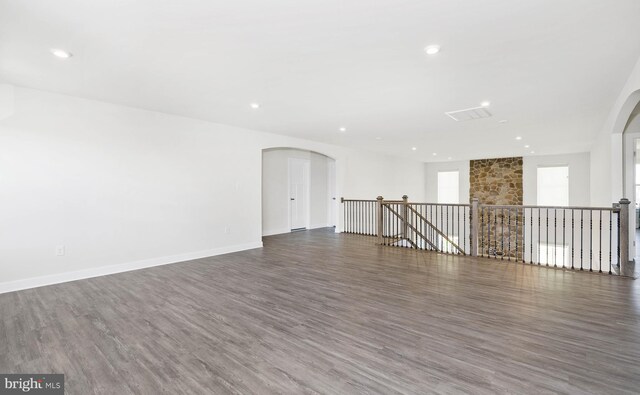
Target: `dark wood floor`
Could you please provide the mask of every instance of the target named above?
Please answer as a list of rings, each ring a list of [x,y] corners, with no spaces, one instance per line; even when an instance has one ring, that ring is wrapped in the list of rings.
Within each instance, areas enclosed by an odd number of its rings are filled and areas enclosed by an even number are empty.
[[[640,282],[612,276],[571,272],[518,264],[447,256],[390,247],[376,247],[371,239],[319,230],[265,238],[265,248],[200,260],[0,295],[0,372],[53,372],[66,374],[67,394],[290,393],[475,393],[592,393],[601,394],[640,392]]]

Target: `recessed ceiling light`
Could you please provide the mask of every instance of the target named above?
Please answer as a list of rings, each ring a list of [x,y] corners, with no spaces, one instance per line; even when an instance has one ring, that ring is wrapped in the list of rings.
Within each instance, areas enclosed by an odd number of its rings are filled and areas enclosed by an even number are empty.
[[[60,49],[51,49],[51,53],[58,58],[67,59],[73,56],[71,53]]]
[[[260,108],[260,105],[257,103],[251,103],[250,106],[252,109],[256,109]]]
[[[376,137],[375,139],[379,141],[380,140],[382,140],[382,137]]]
[[[412,147],[411,149],[414,151],[418,150],[417,149],[417,147]]]
[[[449,157],[446,159],[451,160],[452,160],[452,157]]]
[[[484,101],[479,104],[483,107],[487,107],[490,106],[491,102],[490,104],[490,101]]]
[[[505,119],[501,120],[500,119],[499,123],[507,123],[507,120]]]
[[[530,145],[525,145],[524,148],[530,148]]]
[[[346,128],[344,127],[340,127],[339,130],[341,132],[346,132]]]
[[[536,152],[532,150],[532,151],[529,152],[532,154],[534,154]]]
[[[433,156],[437,156],[437,153],[433,152],[435,153],[432,153]]]
[[[425,52],[429,55],[434,55],[440,52],[440,46],[438,45],[430,45],[426,47],[425,48]]]
[[[516,140],[522,140],[522,137],[520,136],[515,137]]]

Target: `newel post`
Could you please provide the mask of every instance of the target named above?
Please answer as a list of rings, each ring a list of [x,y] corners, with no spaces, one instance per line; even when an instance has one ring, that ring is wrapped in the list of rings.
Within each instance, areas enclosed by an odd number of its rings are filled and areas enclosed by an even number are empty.
[[[383,233],[384,229],[383,224],[383,197],[378,195],[377,200],[377,241],[379,245],[383,245]]]
[[[474,197],[471,201],[471,209],[470,216],[471,214],[470,223],[470,246],[471,248],[470,255],[474,257],[478,257],[478,245],[479,237],[478,239],[479,223],[479,209],[478,211],[479,203],[479,199]]]
[[[619,243],[620,253],[620,275],[627,276],[633,276],[633,272],[634,270],[633,265],[629,260],[629,209],[630,201],[623,197],[619,202],[620,212],[619,217],[620,215]]]
[[[402,223],[403,227],[402,228],[402,236],[404,239],[408,239],[408,197],[407,195],[403,195],[402,200],[403,200]]]

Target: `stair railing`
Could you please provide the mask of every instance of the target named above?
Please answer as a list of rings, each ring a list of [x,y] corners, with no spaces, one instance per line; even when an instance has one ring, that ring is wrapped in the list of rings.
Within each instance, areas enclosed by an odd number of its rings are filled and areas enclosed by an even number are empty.
[[[568,207],[505,205],[483,205],[476,199],[472,199],[470,204],[411,203],[406,195],[400,200],[385,200],[381,195],[375,200],[340,199],[344,203],[343,232],[362,235],[375,236],[379,245],[392,246],[427,250],[450,254],[466,255],[578,270],[633,276],[633,263],[629,258],[629,200],[622,199],[611,207]]]

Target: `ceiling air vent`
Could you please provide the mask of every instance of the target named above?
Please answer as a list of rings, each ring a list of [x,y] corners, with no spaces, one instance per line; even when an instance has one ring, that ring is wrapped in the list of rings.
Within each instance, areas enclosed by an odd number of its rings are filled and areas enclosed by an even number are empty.
[[[446,112],[445,114],[451,118],[456,121],[466,121],[479,119],[491,117],[493,115],[484,107],[475,107],[472,108],[461,110]]]

